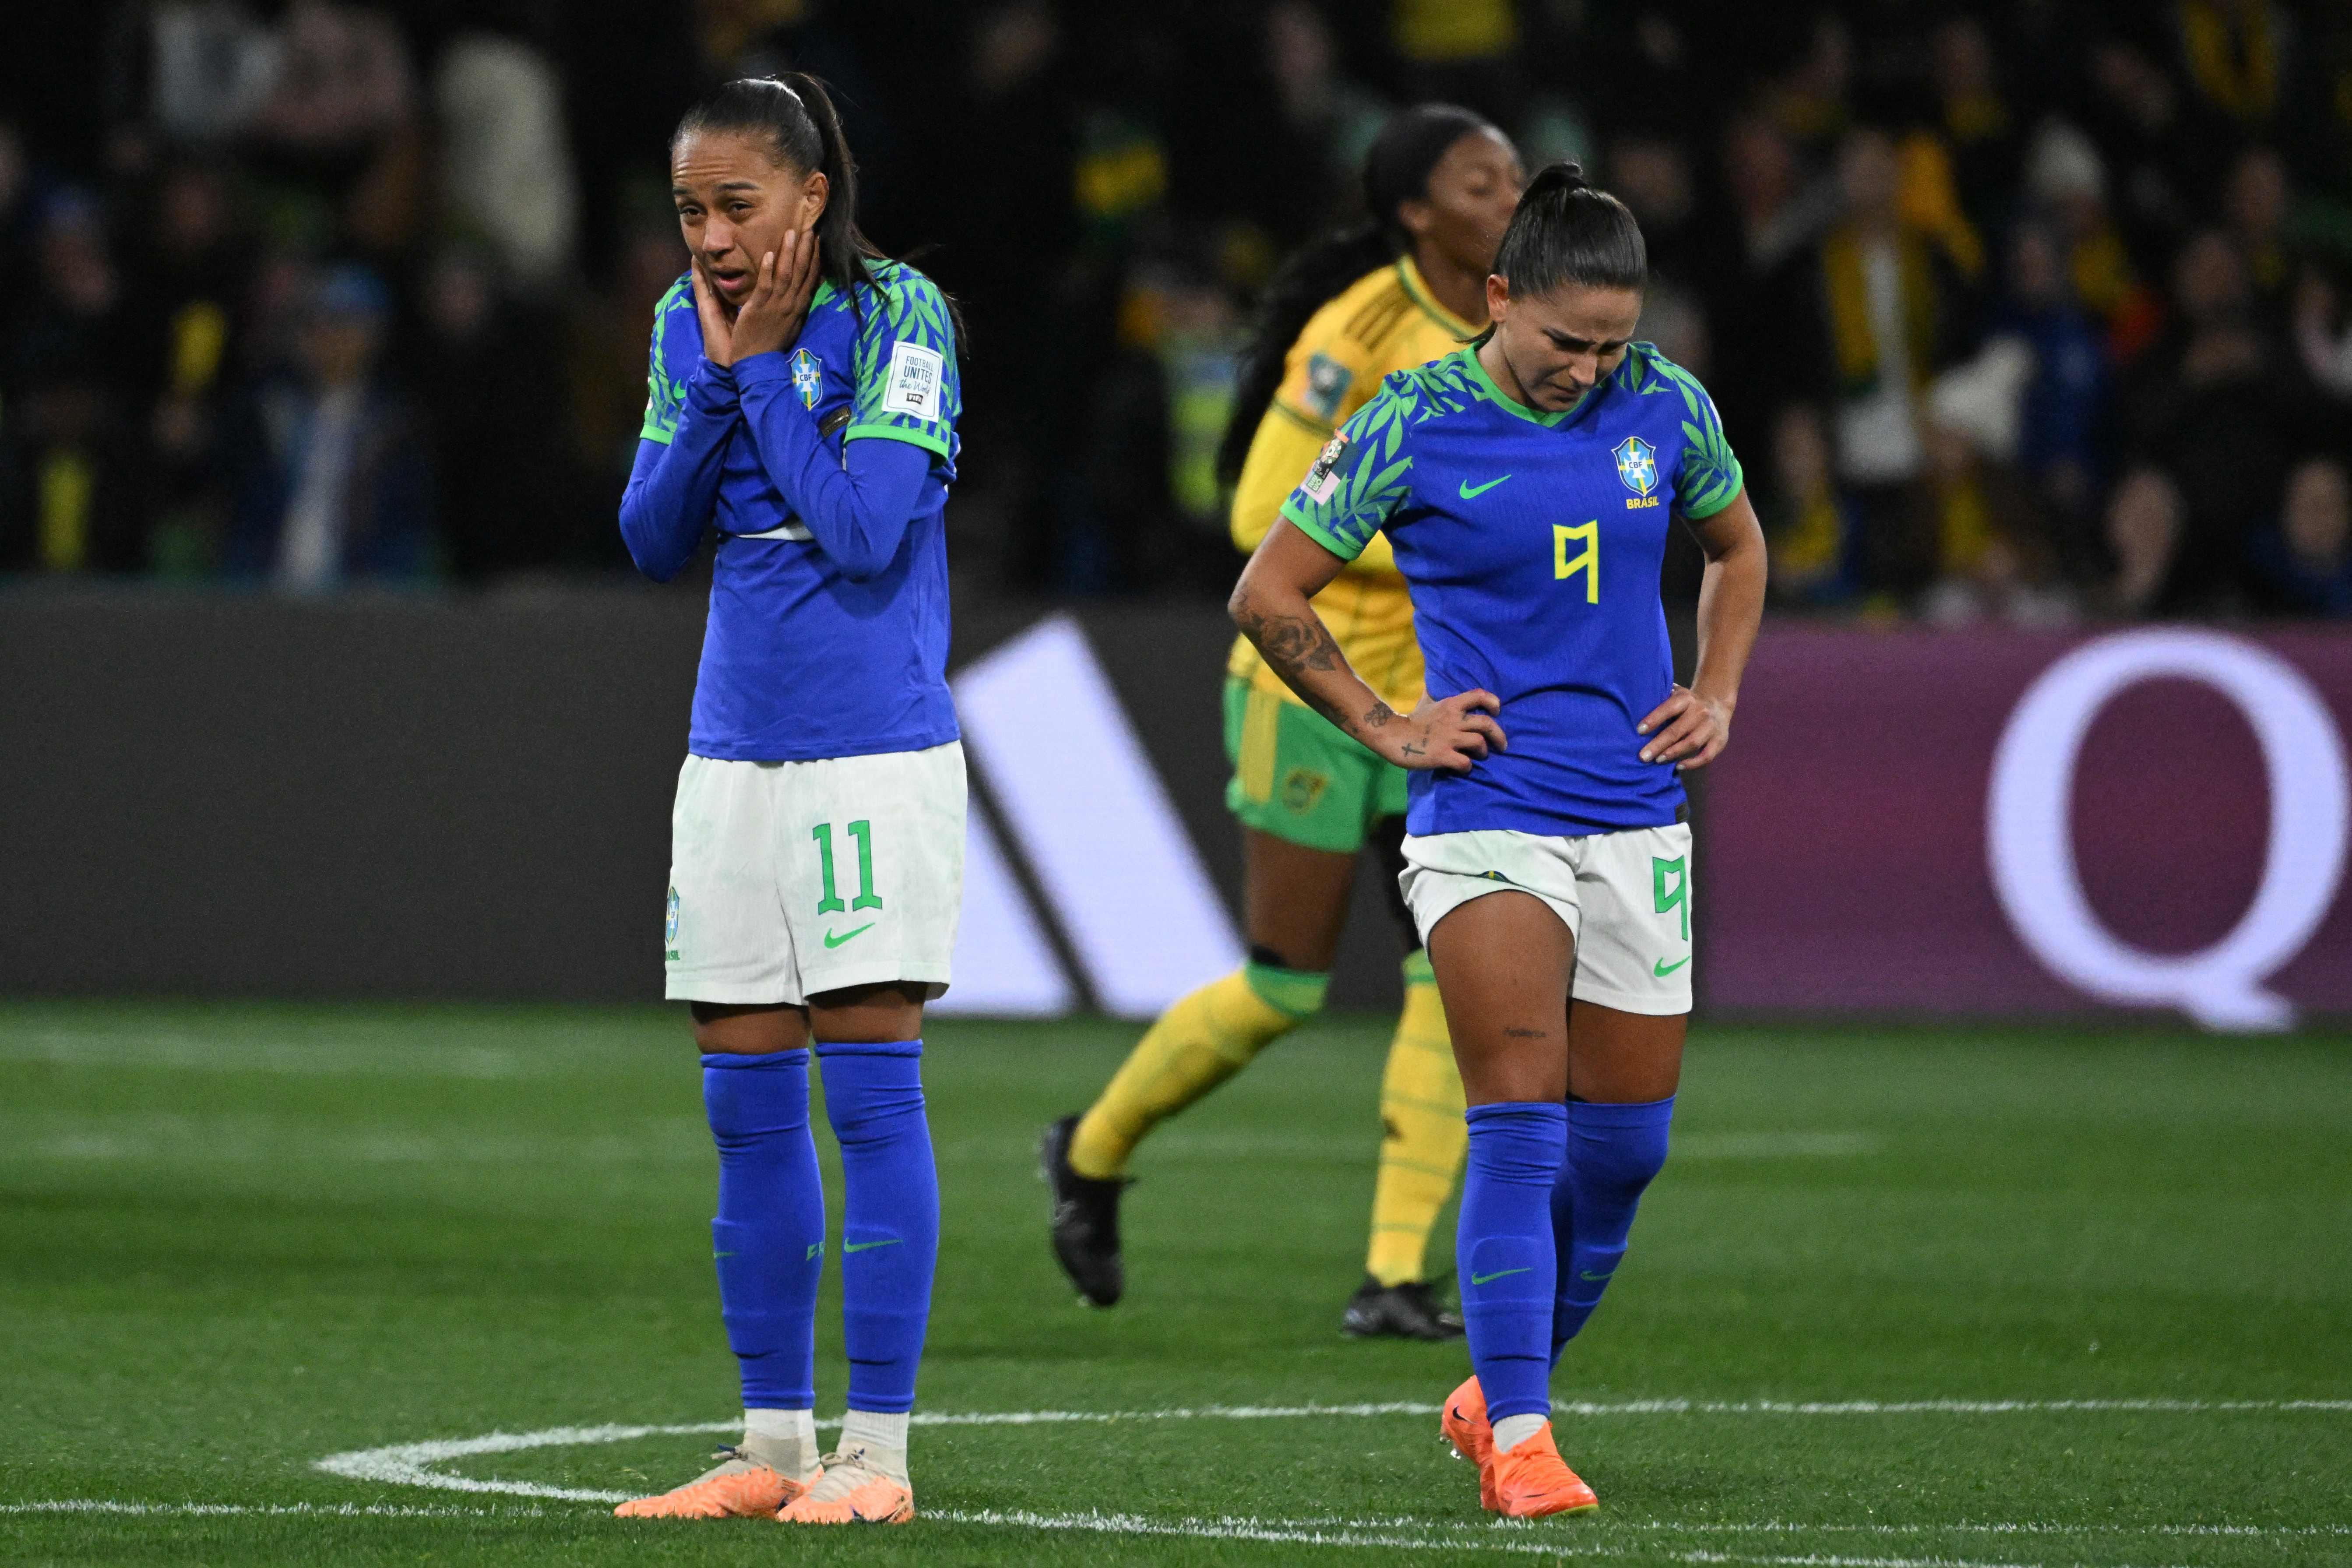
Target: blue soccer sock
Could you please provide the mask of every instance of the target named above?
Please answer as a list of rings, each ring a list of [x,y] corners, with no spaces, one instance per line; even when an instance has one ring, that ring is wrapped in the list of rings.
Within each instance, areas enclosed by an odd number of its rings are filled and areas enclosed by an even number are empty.
[[[1550,1331],[1552,1363],[1590,1318],[1623,1256],[1640,1197],[1665,1162],[1674,1097],[1656,1101],[1635,1103],[1572,1102],[1567,1106],[1567,1152],[1551,1195],[1552,1224],[1559,1273]]]
[[[1549,1409],[1547,1341],[1553,1308],[1555,1261],[1549,1205],[1566,1142],[1567,1108],[1558,1103],[1506,1101],[1468,1110],[1468,1154],[1459,1215],[1457,1255],[1462,1308],[1471,1355],[1493,1421],[1521,1415],[1547,1415]]]
[[[851,1364],[847,1405],[856,1411],[893,1414],[911,1409],[928,1318],[939,1235],[939,1195],[919,1073],[920,1040],[885,1044],[819,1044],[827,1111],[841,1149],[845,1193],[842,1268],[845,1349]]]
[[[719,1205],[712,1233],[723,1320],[730,1346],[739,1358],[745,1409],[811,1409],[814,1405],[814,1329],[825,1224],[824,1192],[809,1123],[807,1050],[760,1054],[703,1054],[704,1104],[719,1155]]]

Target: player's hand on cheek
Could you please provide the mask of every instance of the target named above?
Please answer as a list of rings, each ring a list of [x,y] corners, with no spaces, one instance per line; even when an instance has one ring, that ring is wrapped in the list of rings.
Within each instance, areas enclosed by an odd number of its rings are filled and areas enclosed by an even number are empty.
[[[1677,763],[1681,772],[1696,771],[1718,756],[1727,743],[1731,712],[1727,704],[1676,685],[1668,697],[1636,727],[1639,733],[1654,737],[1644,743],[1639,755],[1643,763]]]
[[[703,342],[703,356],[716,365],[726,366],[732,363],[732,328],[705,272],[702,261],[698,257],[690,266],[689,278]]]
[[[1499,699],[1488,691],[1475,689],[1439,700],[1424,700],[1398,726],[1393,720],[1375,735],[1397,731],[1397,739],[1383,751],[1389,760],[1407,768],[1464,773],[1475,762],[1507,748],[1507,738],[1494,715],[1499,711]]]
[[[814,234],[789,230],[781,240],[781,250],[763,255],[754,289],[735,320],[732,348],[738,359],[781,350],[794,342],[806,316],[817,281],[817,246]]]

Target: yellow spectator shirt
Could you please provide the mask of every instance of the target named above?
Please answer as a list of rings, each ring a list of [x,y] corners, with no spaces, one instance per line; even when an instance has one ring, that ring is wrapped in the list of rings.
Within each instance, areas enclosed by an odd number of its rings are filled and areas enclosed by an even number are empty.
[[[1288,352],[1283,380],[1252,441],[1233,502],[1230,531],[1244,553],[1253,552],[1276,520],[1280,505],[1298,484],[1339,425],[1373,397],[1384,377],[1450,353],[1476,331],[1436,303],[1410,256],[1361,278],[1317,310]],[[1387,539],[1376,534],[1366,550],[1318,595],[1313,604],[1353,668],[1392,710],[1409,711],[1423,695],[1423,663],[1413,634],[1412,605]],[[1244,638],[1236,639],[1227,672],[1293,703],[1299,701]]]

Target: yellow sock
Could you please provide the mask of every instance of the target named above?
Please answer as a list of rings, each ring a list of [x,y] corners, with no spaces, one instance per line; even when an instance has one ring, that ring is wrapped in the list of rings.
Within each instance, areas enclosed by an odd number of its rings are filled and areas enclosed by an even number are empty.
[[[1425,952],[1416,952],[1405,961],[1405,999],[1383,1074],[1381,1106],[1384,1131],[1376,1184],[1366,1271],[1384,1288],[1423,1279],[1428,1237],[1454,1184],[1466,1148],[1465,1097],[1440,998]]]
[[[1068,1156],[1072,1169],[1084,1177],[1105,1179],[1123,1174],[1133,1150],[1157,1123],[1191,1105],[1244,1067],[1262,1048],[1319,1009],[1328,976],[1253,964],[1190,993],[1171,1005],[1140,1040],[1074,1131]]]

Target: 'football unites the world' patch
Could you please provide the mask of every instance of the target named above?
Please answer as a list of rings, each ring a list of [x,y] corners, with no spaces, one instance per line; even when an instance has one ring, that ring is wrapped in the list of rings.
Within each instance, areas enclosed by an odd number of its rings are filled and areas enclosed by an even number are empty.
[[[939,351],[902,339],[894,345],[882,405],[884,413],[904,415],[928,422],[939,421],[944,360]]]

